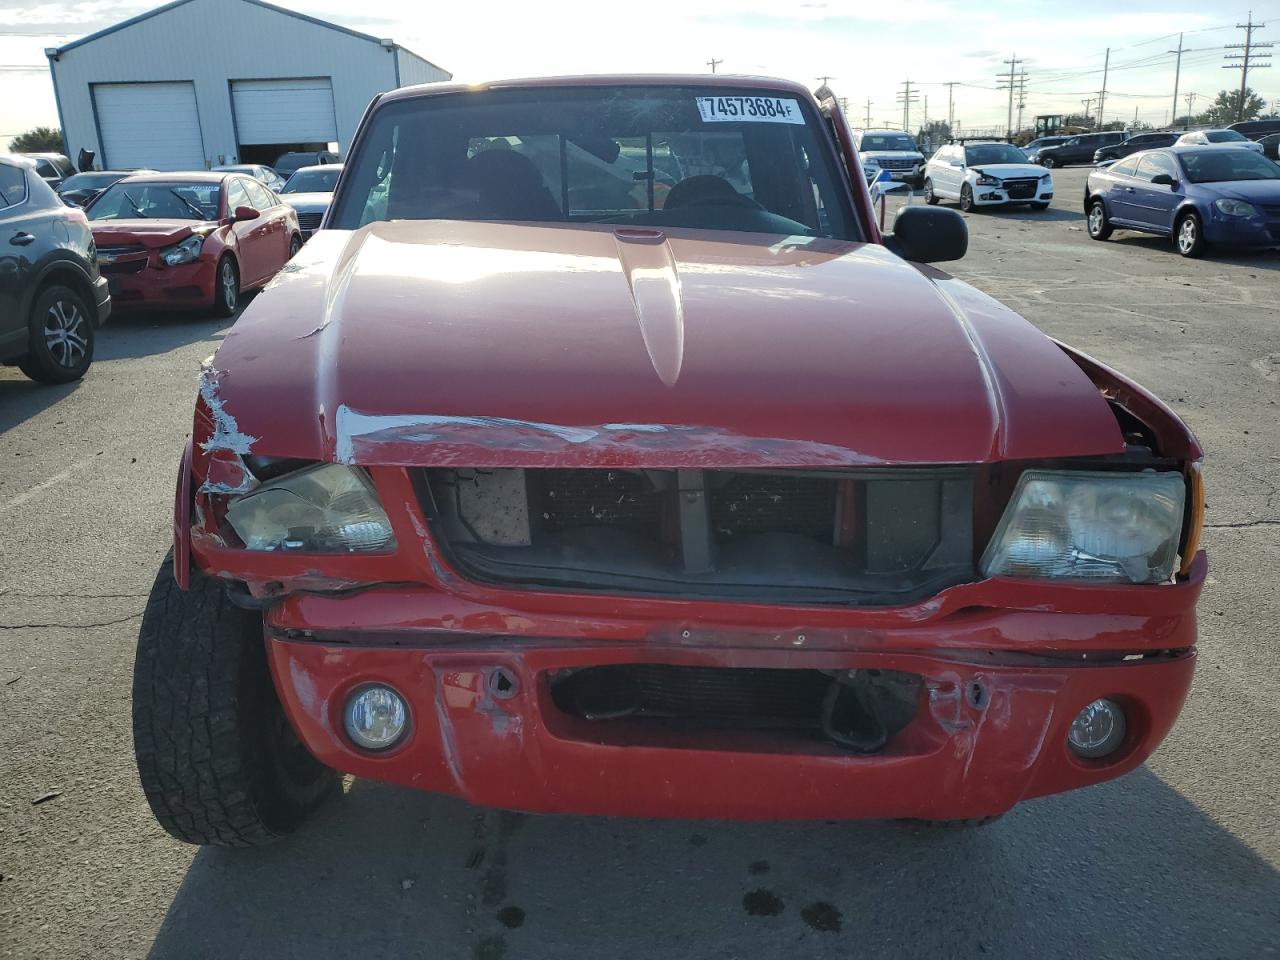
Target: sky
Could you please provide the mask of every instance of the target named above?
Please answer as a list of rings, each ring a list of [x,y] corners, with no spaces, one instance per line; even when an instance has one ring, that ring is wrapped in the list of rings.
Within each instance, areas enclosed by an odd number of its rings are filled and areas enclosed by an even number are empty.
[[[970,129],[1005,125],[1009,95],[997,88],[1005,60],[1016,56],[1027,75],[1025,120],[1037,114],[1077,112],[1101,88],[1106,47],[1112,48],[1105,118],[1165,124],[1172,108],[1175,55],[1179,32],[1185,34],[1181,91],[1198,93],[1197,113],[1220,89],[1239,86],[1239,71],[1223,69],[1224,46],[1245,39],[1235,25],[1250,16],[1247,2],[1188,0],[921,0],[903,3],[880,0],[647,0],[643,3],[590,0],[487,0],[482,9],[476,4],[386,0],[373,4],[353,4],[348,0],[274,0],[277,4],[402,44],[467,81],[512,77],[598,72],[705,72],[714,57],[721,73],[781,76],[814,86],[826,74],[837,95],[847,98],[851,123],[865,126],[869,98],[871,126],[902,126],[903,110],[897,99],[907,79],[920,96],[911,108],[911,123],[948,117],[948,92],[956,121]],[[57,125],[57,114],[44,50],[152,8],[157,3],[132,0],[0,0],[0,147],[15,134],[38,124]],[[1270,23],[1254,40],[1280,40],[1280,0],[1270,0],[1252,8],[1253,19]],[[1251,72],[1250,83],[1265,99],[1280,101],[1280,68]]]

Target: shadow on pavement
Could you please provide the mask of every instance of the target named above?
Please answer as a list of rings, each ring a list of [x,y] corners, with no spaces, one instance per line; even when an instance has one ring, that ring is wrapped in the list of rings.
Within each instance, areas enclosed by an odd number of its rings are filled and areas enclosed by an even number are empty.
[[[151,958],[415,956],[480,960],[569,958],[848,957],[1255,957],[1267,953],[1280,935],[1280,874],[1144,768],[1113,784],[1025,804],[988,828],[955,831],[893,823],[741,823],[652,821],[535,816],[479,810],[458,801],[361,781],[300,834],[271,848],[247,851],[203,850],[197,855],[157,936]]]
[[[13,371],[14,378],[0,379],[0,435],[39,414],[82,387],[82,381],[58,385],[40,384],[26,378],[16,368],[2,368]]]
[[[164,354],[191,343],[215,337],[234,322],[234,318],[222,318],[205,311],[184,313],[138,313],[114,315],[105,327],[99,331],[96,347],[95,364]],[[94,375],[92,367],[87,377]]]
[[[1247,269],[1280,270],[1280,254],[1274,249],[1246,249],[1209,246],[1197,262],[1212,263],[1242,267]],[[1122,246],[1142,247],[1164,252],[1177,261],[1183,259],[1174,248],[1169,238],[1149,234],[1126,231],[1119,227],[1108,242]]]

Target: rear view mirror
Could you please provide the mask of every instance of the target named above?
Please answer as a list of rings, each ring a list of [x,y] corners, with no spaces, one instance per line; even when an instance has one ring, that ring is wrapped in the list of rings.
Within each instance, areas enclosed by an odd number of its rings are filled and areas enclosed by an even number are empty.
[[[1169,174],[1162,173],[1156,175],[1151,179],[1151,183],[1157,185],[1163,185],[1173,187],[1177,186],[1177,180]]]
[[[965,220],[954,210],[917,206],[909,206],[899,212],[895,222],[894,232],[884,236],[885,246],[897,255],[908,261],[920,263],[931,263],[957,260],[963,258],[967,252],[968,234]]]
[[[261,213],[253,207],[245,206],[240,206],[234,209],[233,220],[236,222],[250,221],[258,219]]]

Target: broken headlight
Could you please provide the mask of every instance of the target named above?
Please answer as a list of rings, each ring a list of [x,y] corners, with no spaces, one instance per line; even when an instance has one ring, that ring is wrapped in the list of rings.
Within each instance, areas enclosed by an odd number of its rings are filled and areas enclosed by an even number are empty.
[[[351,552],[382,551],[394,548],[395,540],[389,521],[377,498],[373,485],[362,471],[348,466],[329,464],[304,469],[260,486],[251,493],[233,500],[227,510],[227,519],[248,550],[287,550],[326,552]]]
[[[1183,521],[1185,481],[1180,473],[1122,473],[1025,471],[982,559],[982,569],[986,576],[1043,577],[1127,582],[1141,584],[1167,582],[1174,573]]]

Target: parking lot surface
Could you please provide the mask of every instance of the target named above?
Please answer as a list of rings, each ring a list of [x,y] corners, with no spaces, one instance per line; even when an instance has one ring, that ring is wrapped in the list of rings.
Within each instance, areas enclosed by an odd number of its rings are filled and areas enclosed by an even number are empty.
[[[100,335],[97,361],[83,383],[40,388],[7,368],[0,375],[0,957],[242,957],[622,958],[897,957],[1266,957],[1280,953],[1280,595],[1280,254],[1266,253],[1181,260],[1165,240],[1122,233],[1107,244],[1088,239],[1080,209],[1085,170],[1055,171],[1057,198],[1048,212],[1013,211],[970,215],[971,253],[953,272],[1015,308],[1048,334],[1064,339],[1151,387],[1185,417],[1206,447],[1210,576],[1200,606],[1201,656],[1190,700],[1174,733],[1144,768],[1111,784],[1024,804],[989,828],[953,832],[892,823],[751,824],[542,817],[475,809],[459,801],[358,781],[292,839],[258,851],[197,850],[171,841],[151,819],[133,767],[129,699],[135,637],[149,585],[167,549],[174,473],[190,421],[198,362],[214,350],[228,324],[203,317],[116,318]]]

